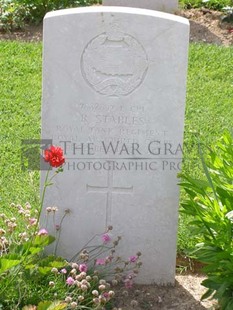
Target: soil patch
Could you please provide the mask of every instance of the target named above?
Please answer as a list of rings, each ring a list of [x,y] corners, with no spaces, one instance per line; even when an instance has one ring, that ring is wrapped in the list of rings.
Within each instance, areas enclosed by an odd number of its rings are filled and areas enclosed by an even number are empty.
[[[213,309],[217,309],[217,304],[215,300],[210,300],[200,301],[202,296],[205,292],[206,289],[200,284],[206,277],[199,275],[176,275],[176,281],[174,286],[166,286],[166,287],[154,285],[137,285],[133,287],[130,291],[123,291],[125,290],[118,291],[117,296],[119,296],[116,300],[116,308],[122,310],[135,310],[133,309],[142,310],[200,310]]]
[[[190,20],[190,42],[198,42],[228,46],[233,45],[233,23],[224,22],[223,19],[224,17],[222,12],[204,9],[193,9],[189,10],[184,10],[180,11],[178,15],[182,16]]]
[[[211,10],[203,9],[191,9],[189,10],[182,10],[176,13],[179,15],[185,17],[190,20],[190,42],[199,42],[213,44],[228,46],[233,45],[233,23],[222,22],[223,14],[224,13]],[[20,40],[28,42],[34,42],[42,40],[42,24],[37,26],[26,26],[23,31],[16,31],[9,33],[0,32],[0,39],[11,40]]]

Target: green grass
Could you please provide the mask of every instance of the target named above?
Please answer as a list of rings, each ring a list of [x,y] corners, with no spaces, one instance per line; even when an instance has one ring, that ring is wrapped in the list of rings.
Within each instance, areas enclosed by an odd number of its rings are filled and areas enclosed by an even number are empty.
[[[211,147],[220,137],[224,130],[233,130],[233,115],[232,102],[233,80],[233,75],[232,56],[233,48],[219,47],[211,45],[190,44],[188,79],[187,86],[187,95],[184,144],[184,152],[185,162],[183,166],[184,171],[189,173],[194,177],[199,177],[204,175],[200,159],[198,155],[198,144],[199,142],[205,145],[205,147]],[[188,228],[189,218],[182,214],[180,217],[178,237],[178,251],[182,252],[193,246],[193,241]],[[181,191],[181,200],[185,196]]]
[[[33,204],[35,200],[35,193],[39,194],[39,172],[29,172],[21,170],[21,139],[40,138],[41,74],[41,44],[29,43],[6,42],[0,41],[0,64],[1,68],[0,85],[1,110],[0,147],[1,160],[0,175],[0,210],[6,210],[11,202],[22,203],[29,201]],[[232,48],[221,47],[209,45],[191,44],[190,49],[187,91],[187,100],[185,130],[185,159],[184,170],[195,176],[201,176],[201,172],[197,149],[197,144],[199,140],[208,146],[219,138],[225,129],[232,129],[233,123],[232,95],[233,87]],[[188,218],[180,216],[178,248],[180,252],[191,246],[192,242],[188,232]]]
[[[233,83],[232,48],[219,47],[212,45],[203,45],[193,44],[190,45],[189,68],[188,72],[187,93],[186,115],[185,124],[185,152],[187,160],[187,165],[184,165],[184,169],[198,175],[199,175],[199,168],[200,161],[198,160],[197,143],[200,142],[209,145],[217,139],[225,129],[233,130],[233,120],[232,97]]]
[[[21,140],[31,138],[40,138],[40,113],[41,91],[41,44],[34,44],[0,41],[0,65],[1,69],[0,82],[0,116],[1,120],[0,133],[0,158],[1,162],[0,169],[0,205],[5,210],[12,201],[19,203],[31,200],[34,202],[35,192],[39,193],[39,173],[29,173],[21,170]]]

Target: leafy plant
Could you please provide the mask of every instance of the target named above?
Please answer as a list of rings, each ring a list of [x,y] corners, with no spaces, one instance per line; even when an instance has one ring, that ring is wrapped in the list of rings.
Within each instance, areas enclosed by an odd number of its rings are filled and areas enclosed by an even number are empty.
[[[224,16],[222,18],[222,22],[224,22],[233,23],[233,0],[232,2],[232,6],[227,6],[222,9],[224,13]]]
[[[181,6],[187,9],[194,8],[199,8],[204,7],[209,9],[218,10],[222,10],[224,7],[233,5],[232,2],[232,0],[180,0],[179,2]]]
[[[7,31],[11,31],[15,29],[19,29],[24,28],[26,23],[32,23],[37,24],[41,22],[46,13],[50,11],[62,9],[82,6],[86,6],[99,3],[101,2],[98,0],[16,0],[0,0],[0,28]]]
[[[16,1],[8,0],[0,0],[0,29],[2,29],[6,31],[12,31],[16,29],[20,29],[24,27],[25,20],[26,20],[30,13],[27,6],[25,6]]]
[[[33,211],[29,202],[24,206],[11,204],[10,217],[4,213],[0,214],[0,308],[6,310],[16,310],[20,309],[29,310],[47,310],[78,309],[95,310],[108,307],[115,294],[111,287],[122,282],[126,288],[131,288],[141,265],[139,253],[124,260],[119,256],[115,257],[116,248],[121,238],[112,239],[109,233],[111,226],[102,234],[96,235],[68,262],[64,258],[57,257],[56,250],[61,231],[62,223],[68,213],[67,209],[59,224],[53,224],[57,233],[56,238],[49,235],[46,228],[39,228],[39,221],[45,195],[46,188],[51,185],[54,177],[61,172],[64,162],[63,151],[60,147],[50,146],[44,153],[44,160],[49,163],[48,168],[58,168],[53,176],[49,178],[50,169],[47,172],[39,208]],[[48,256],[44,254],[44,248],[56,240],[54,254]],[[46,207],[47,217],[51,216],[54,220],[57,207]],[[95,238],[100,239],[97,245],[92,245]],[[111,276],[111,284],[103,278]]]
[[[230,133],[226,132],[220,140],[212,148],[208,150],[207,155],[203,155],[203,148],[199,148],[203,166],[205,178],[201,179],[193,179],[189,174],[180,174],[182,180],[180,184],[184,189],[187,195],[186,199],[182,204],[182,212],[193,217],[191,224],[193,228],[192,232],[195,236],[196,242],[196,248],[190,255],[205,264],[204,271],[209,277],[201,283],[208,289],[202,298],[207,298],[213,294],[213,297],[218,299],[223,310],[229,310],[233,309],[233,139]]]

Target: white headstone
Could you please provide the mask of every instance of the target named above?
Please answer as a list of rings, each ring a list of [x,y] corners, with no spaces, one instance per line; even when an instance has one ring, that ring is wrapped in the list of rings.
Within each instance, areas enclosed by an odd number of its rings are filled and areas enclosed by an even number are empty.
[[[155,10],[164,12],[173,13],[178,10],[178,0],[102,0],[102,4],[105,6],[117,6],[128,7],[141,8]]]
[[[174,283],[175,270],[177,223],[179,194],[177,178],[181,161],[181,146],[183,137],[189,26],[188,21],[183,18],[159,12],[132,8],[111,7],[92,7],[51,12],[46,15],[44,23],[43,82],[42,139],[53,139],[53,144],[62,146],[65,151],[66,164],[63,172],[54,179],[54,185],[48,189],[44,207],[55,205],[59,208],[58,217],[62,218],[65,209],[69,209],[70,213],[63,221],[58,253],[69,259],[94,235],[103,231],[107,225],[113,225],[116,235],[123,235],[120,250],[121,255],[126,258],[138,251],[142,252],[143,267],[138,279],[139,283]]]

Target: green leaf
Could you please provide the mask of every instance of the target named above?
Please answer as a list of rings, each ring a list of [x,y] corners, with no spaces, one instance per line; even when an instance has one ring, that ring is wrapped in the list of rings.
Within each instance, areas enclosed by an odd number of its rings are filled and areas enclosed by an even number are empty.
[[[46,266],[48,267],[38,267],[38,271],[43,275],[45,275],[51,273],[51,269],[53,268]]]
[[[58,301],[54,302],[48,301],[43,301],[45,302],[40,302],[37,308],[37,310],[62,310],[66,308],[67,307],[67,303],[62,302]]]
[[[233,308],[233,298],[232,297],[228,297],[230,298],[227,298],[226,304],[223,309],[226,310],[232,310]]]
[[[47,246],[55,241],[55,237],[48,235],[42,235],[40,236],[36,236],[33,241],[32,244],[32,246],[39,247],[43,247]]]
[[[7,270],[11,269],[11,268],[16,266],[20,264],[22,260],[21,257],[16,254],[9,254],[0,258],[0,272],[5,272]]]
[[[30,254],[34,255],[40,253],[43,249],[44,248],[36,247],[30,247],[29,250]]]
[[[39,265],[42,266],[49,266],[58,268],[66,266],[68,264],[67,261],[66,261],[61,257],[57,257],[53,255],[48,255],[50,256],[47,256],[40,260]]]
[[[210,290],[212,290],[212,292],[216,290],[218,290],[219,286],[219,285],[216,280],[216,278],[212,277],[212,279],[210,278],[204,280],[204,282],[203,280],[201,284],[206,287]],[[213,279],[215,280],[212,280]]]
[[[67,263],[63,258],[57,257],[50,255],[40,260],[38,264],[38,270],[41,274],[45,275],[49,273],[51,273],[51,269],[54,268],[62,268],[67,265]]]
[[[213,293],[214,291],[211,289],[209,289],[202,295],[201,300],[203,300],[209,298]]]

